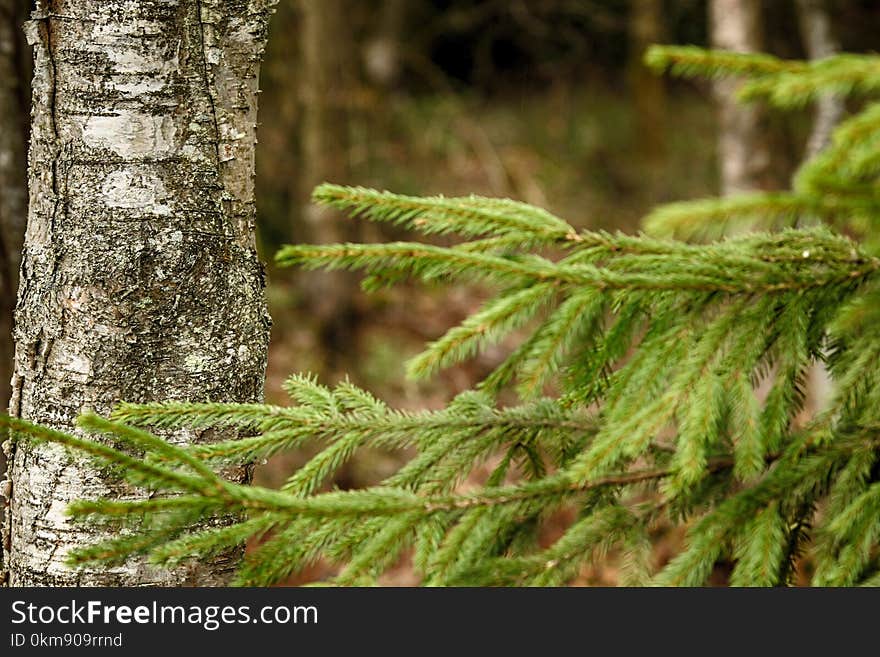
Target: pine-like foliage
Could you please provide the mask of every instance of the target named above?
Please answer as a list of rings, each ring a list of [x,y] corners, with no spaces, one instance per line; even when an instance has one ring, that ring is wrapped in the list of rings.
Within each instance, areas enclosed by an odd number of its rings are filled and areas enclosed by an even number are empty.
[[[704,585],[718,562],[732,563],[731,585],[786,585],[796,580],[798,562],[807,555],[814,585],[880,584],[880,256],[875,236],[880,218],[880,105],[863,100],[880,92],[880,57],[844,55],[813,63],[685,48],[656,48],[647,57],[653,66],[686,75],[745,76],[742,96],[785,108],[802,106],[824,93],[850,94],[861,109],[838,128],[831,146],[799,169],[792,191],[663,206],[646,219],[646,236],[580,231],[542,210],[514,201],[478,198],[413,198],[374,190],[321,185],[314,201],[357,216],[435,235],[457,235],[464,241],[446,248],[422,242],[285,246],[276,257],[281,266],[363,270],[366,291],[410,279],[437,284],[483,282],[498,291],[481,309],[432,343],[408,364],[411,377],[427,377],[503,340],[524,336],[506,359],[476,387],[435,412],[398,412],[349,382],[327,388],[308,376],[294,376],[286,383],[292,406],[205,404],[120,405],[109,420],[85,415],[77,437],[6,418],[18,440],[38,439],[85,451],[130,483],[169,493],[141,501],[83,500],[69,510],[75,517],[120,528],[114,539],[71,555],[71,563],[106,562],[145,552],[155,564],[173,564],[260,537],[238,572],[238,584],[270,585],[323,558],[342,567],[334,584],[372,584],[407,551],[426,585],[562,585],[576,578],[586,563],[613,552],[624,584]],[[278,490],[230,484],[216,474],[225,465],[252,461],[315,441],[324,447]],[[333,473],[363,447],[406,448],[416,456],[374,488],[327,492]],[[150,434],[219,426],[239,429],[242,439],[182,449]],[[805,417],[806,374],[818,362],[828,368],[835,390],[827,406]],[[653,562],[652,532],[671,525],[687,527],[686,543],[670,562]],[[550,517],[571,519],[560,536],[547,546],[541,529]],[[209,530],[191,531],[192,520],[209,516],[219,519]],[[498,403],[502,390],[517,392],[518,406]],[[491,474],[477,487],[472,472],[487,465]],[[713,240],[697,245],[672,238]]]

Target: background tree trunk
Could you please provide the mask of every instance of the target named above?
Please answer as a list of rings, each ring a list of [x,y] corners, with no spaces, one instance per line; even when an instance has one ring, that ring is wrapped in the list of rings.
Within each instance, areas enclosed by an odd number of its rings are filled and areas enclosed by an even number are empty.
[[[305,191],[303,211],[308,241],[319,243],[355,242],[359,237],[356,225],[334,210],[315,206],[309,200],[312,189],[322,182],[350,183],[350,136],[357,57],[347,25],[350,7],[345,0],[302,0],[302,62],[303,70],[301,90],[303,103],[302,146],[303,180]],[[302,276],[302,288],[310,313],[318,325],[326,373],[332,374],[339,363],[339,355],[351,348],[354,306],[353,302],[357,287],[356,278],[347,272],[311,272]]]
[[[120,400],[256,401],[262,397],[269,324],[263,293],[264,273],[254,248],[253,175],[258,73],[272,0],[162,0],[132,3],[126,0],[41,0],[26,30],[35,51],[32,136],[29,158],[30,203],[15,330],[16,349],[11,414],[55,428],[73,432],[75,418],[87,408],[104,415]],[[55,447],[21,443],[12,454],[10,524],[5,533],[10,585],[210,585],[223,583],[236,562],[233,553],[166,572],[135,559],[113,569],[67,569],[66,553],[96,539],[94,526],[70,523],[63,513],[69,501],[82,497],[143,495],[127,487],[110,486],[95,469]],[[219,430],[193,435],[178,433],[168,438],[182,441],[230,437]],[[232,475],[243,481],[248,475],[244,467]]]
[[[27,214],[26,157],[29,106],[26,80],[29,75],[25,54],[26,46],[21,27],[26,16],[28,3],[24,0],[0,0],[0,408],[7,409],[11,387],[13,346],[11,332],[20,254]],[[5,453],[0,449],[0,481],[4,478],[6,467]],[[0,504],[0,527],[4,516],[3,508]],[[5,435],[0,435],[0,443],[5,439]]]
[[[630,6],[629,29],[631,54],[629,64],[629,75],[637,121],[638,146],[643,156],[652,160],[658,160],[664,155],[666,148],[666,99],[665,78],[649,70],[642,61],[645,50],[652,45],[662,43],[664,38],[663,13],[663,0],[632,0]]]
[[[735,94],[740,81],[733,79],[724,79],[714,82],[713,89],[718,107],[719,125],[718,151],[721,191],[723,195],[757,189],[771,187],[771,156],[762,125],[762,110],[758,104],[741,105],[736,102]],[[760,0],[710,0],[710,32],[712,47],[739,52],[759,52],[763,50],[763,41]]]
[[[833,34],[831,20],[825,0],[797,0],[798,17],[802,39],[807,55],[811,59],[820,59],[836,54],[839,50],[839,46]],[[822,150],[829,142],[834,128],[843,116],[845,105],[841,98],[833,95],[823,95],[819,100],[815,110],[813,128],[807,144],[806,154],[808,158]]]
[[[412,5],[411,0],[383,0],[379,16],[379,21],[375,36],[366,43],[364,49],[364,60],[365,70],[371,82],[383,89],[390,90],[399,82],[402,70],[403,56],[401,49],[401,42],[406,23],[407,11]]]

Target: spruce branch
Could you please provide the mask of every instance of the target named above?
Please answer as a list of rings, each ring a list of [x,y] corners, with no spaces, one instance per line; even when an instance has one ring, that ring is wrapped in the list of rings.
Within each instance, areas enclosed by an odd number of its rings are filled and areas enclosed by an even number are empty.
[[[622,486],[668,477],[674,473],[673,469],[659,468],[613,474],[586,481],[573,480],[564,472],[533,482],[485,489],[479,492],[466,494],[421,496],[398,488],[382,487],[356,491],[330,492],[308,497],[260,487],[228,483],[224,486],[195,488],[195,495],[132,501],[86,500],[78,502],[71,507],[71,514],[139,515],[157,510],[213,506],[232,512],[247,510],[259,510],[295,516],[336,516],[393,515],[403,512],[428,514],[481,507],[511,504],[531,499],[581,493],[599,488]],[[129,466],[135,463],[161,480],[175,475],[169,467],[148,465],[134,459],[123,452],[92,440],[79,439],[62,432],[51,431],[30,423],[3,416],[3,424],[34,439],[100,455],[107,461]],[[710,460],[706,467],[712,472],[733,467],[735,461],[731,455]],[[114,435],[125,433],[128,427],[107,421],[102,427],[112,426]],[[182,489],[188,484],[188,479],[180,479],[176,481]],[[188,455],[180,459],[187,461],[192,457]]]
[[[475,196],[460,198],[406,196],[359,187],[347,187],[325,183],[315,188],[312,198],[315,203],[345,212],[354,217],[361,215],[370,220],[390,223],[429,234],[457,234],[467,237],[490,235],[522,238],[530,236],[548,243],[580,240],[575,229],[564,221],[539,208],[507,199],[491,199]]]
[[[839,54],[834,56],[809,62],[806,68],[798,71],[784,71],[772,77],[749,80],[742,87],[739,93],[741,99],[747,101],[762,99],[779,108],[787,109],[803,107],[824,95],[831,94],[842,97],[857,96],[873,96],[880,92],[880,68],[874,55]]]
[[[282,266],[299,265],[307,269],[361,269],[370,274],[390,272],[430,281],[461,279],[467,281],[483,280],[520,285],[540,283],[594,287],[600,290],[618,289],[723,292],[734,294],[762,292],[773,293],[838,285],[871,277],[880,267],[880,259],[859,253],[854,243],[825,231],[786,231],[774,236],[727,241],[708,247],[689,260],[667,255],[622,256],[610,259],[607,266],[556,263],[534,256],[513,259],[416,243],[395,243],[374,245],[350,244],[320,246],[288,245],[280,250],[275,261]],[[799,262],[803,266],[783,268],[767,267],[772,262]]]
[[[677,76],[713,79],[731,76],[748,77],[774,75],[782,73],[800,74],[807,70],[808,64],[804,62],[787,61],[762,53],[743,53],[721,50],[708,50],[694,46],[665,46],[655,45],[648,48],[644,56],[645,64],[657,72],[670,72]]]
[[[841,224],[853,216],[876,214],[880,211],[880,200],[873,193],[862,197],[839,197],[831,195],[816,196],[785,192],[742,194],[728,198],[687,201],[663,205],[650,212],[644,219],[644,226],[648,233],[660,236],[674,236],[684,240],[705,237],[716,239],[727,234],[741,232],[745,229],[766,229],[798,226],[799,222],[821,220],[834,224]]]

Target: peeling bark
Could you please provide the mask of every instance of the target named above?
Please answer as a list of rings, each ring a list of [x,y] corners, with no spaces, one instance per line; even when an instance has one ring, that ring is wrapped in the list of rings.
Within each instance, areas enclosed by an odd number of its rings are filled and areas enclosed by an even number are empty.
[[[12,414],[59,430],[74,431],[75,418],[85,409],[105,414],[120,400],[143,402],[163,399],[248,402],[262,399],[269,324],[264,298],[264,272],[254,249],[255,215],[253,185],[258,73],[273,0],[41,0],[26,30],[35,51],[32,132],[29,160],[30,203],[16,316]],[[5,534],[10,585],[212,585],[224,583],[236,560],[236,553],[170,570],[157,569],[136,558],[114,568],[68,569],[64,560],[71,549],[93,542],[100,534],[93,525],[69,522],[63,511],[72,499],[104,496],[134,498],[144,493],[106,481],[96,470],[57,447],[20,443],[12,455],[10,525]],[[230,438],[230,434],[213,430],[194,435],[177,432],[168,440],[183,441]],[[243,468],[233,475],[243,481],[249,473]]]
[[[734,79],[720,79],[712,84],[718,108],[719,123],[718,154],[722,194],[727,195],[752,190],[772,187],[772,165],[771,156],[762,127],[762,108],[756,104],[741,105],[736,102],[735,95],[740,82]],[[760,0],[710,0],[710,33],[713,47],[738,52],[760,52],[763,48],[763,42]]]

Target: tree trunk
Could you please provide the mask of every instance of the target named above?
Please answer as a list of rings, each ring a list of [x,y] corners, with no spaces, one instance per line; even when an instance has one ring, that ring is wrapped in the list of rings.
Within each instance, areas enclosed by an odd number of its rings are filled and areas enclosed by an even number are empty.
[[[632,0],[630,8],[629,25],[630,54],[629,69],[630,86],[634,96],[634,102],[637,121],[638,147],[643,157],[655,161],[659,160],[665,152],[666,128],[665,124],[666,106],[665,78],[650,71],[642,61],[645,50],[651,45],[661,43],[664,35],[663,18],[663,0]]]
[[[27,215],[26,162],[26,150],[28,123],[25,55],[26,46],[21,28],[26,14],[26,0],[0,0],[0,408],[6,409],[10,398],[12,369],[12,323],[21,247]],[[0,480],[6,471],[5,454],[0,449]],[[0,505],[0,527],[5,513]]]
[[[255,252],[253,178],[258,73],[272,0],[40,0],[26,31],[35,51],[32,134],[29,158],[30,201],[15,329],[16,348],[11,413],[42,425],[73,432],[75,418],[86,409],[105,415],[120,400],[145,402],[163,399],[248,402],[262,399],[269,325],[264,299],[264,272]],[[69,550],[94,542],[99,533],[93,525],[69,522],[63,512],[71,499],[114,496],[139,497],[146,493],[107,482],[96,469],[56,447],[20,443],[12,454],[10,517],[5,537],[10,585],[212,585],[224,583],[236,560],[234,553],[172,570],[157,569],[136,558],[114,568],[70,570],[64,563]],[[229,438],[219,430],[169,436],[174,441]],[[244,481],[248,469],[242,468],[233,475]]]
[[[714,94],[718,105],[719,125],[718,154],[722,194],[726,195],[755,189],[772,187],[771,156],[762,128],[762,109],[756,104],[741,105],[736,102],[735,95],[739,82],[734,79],[724,79],[714,82]],[[762,51],[763,43],[760,0],[710,0],[710,33],[713,47],[742,53]]]
[[[839,50],[838,44],[832,33],[831,21],[825,0],[797,0],[798,16],[802,38],[807,55],[811,59],[820,59],[836,54]],[[842,117],[845,110],[845,104],[842,98],[829,94],[819,98],[815,110],[813,128],[807,144],[806,154],[808,158],[822,150],[829,142],[834,128]]]
[[[302,146],[303,180],[307,193],[303,210],[308,241],[319,243],[337,243],[358,240],[356,225],[334,210],[315,206],[307,200],[313,188],[323,182],[348,183],[350,177],[349,156],[352,96],[355,79],[355,53],[346,24],[346,0],[302,0],[302,99],[303,103]],[[338,355],[350,348],[354,296],[357,290],[356,278],[347,272],[310,272],[302,276],[304,295],[311,315],[317,322],[324,354],[323,359],[327,371],[332,373],[337,364]]]
[[[385,90],[392,90],[399,81],[402,69],[403,55],[401,51],[401,41],[406,24],[407,12],[411,5],[407,0],[383,0],[375,36],[366,43],[364,50],[364,63],[366,72],[372,82]]]

